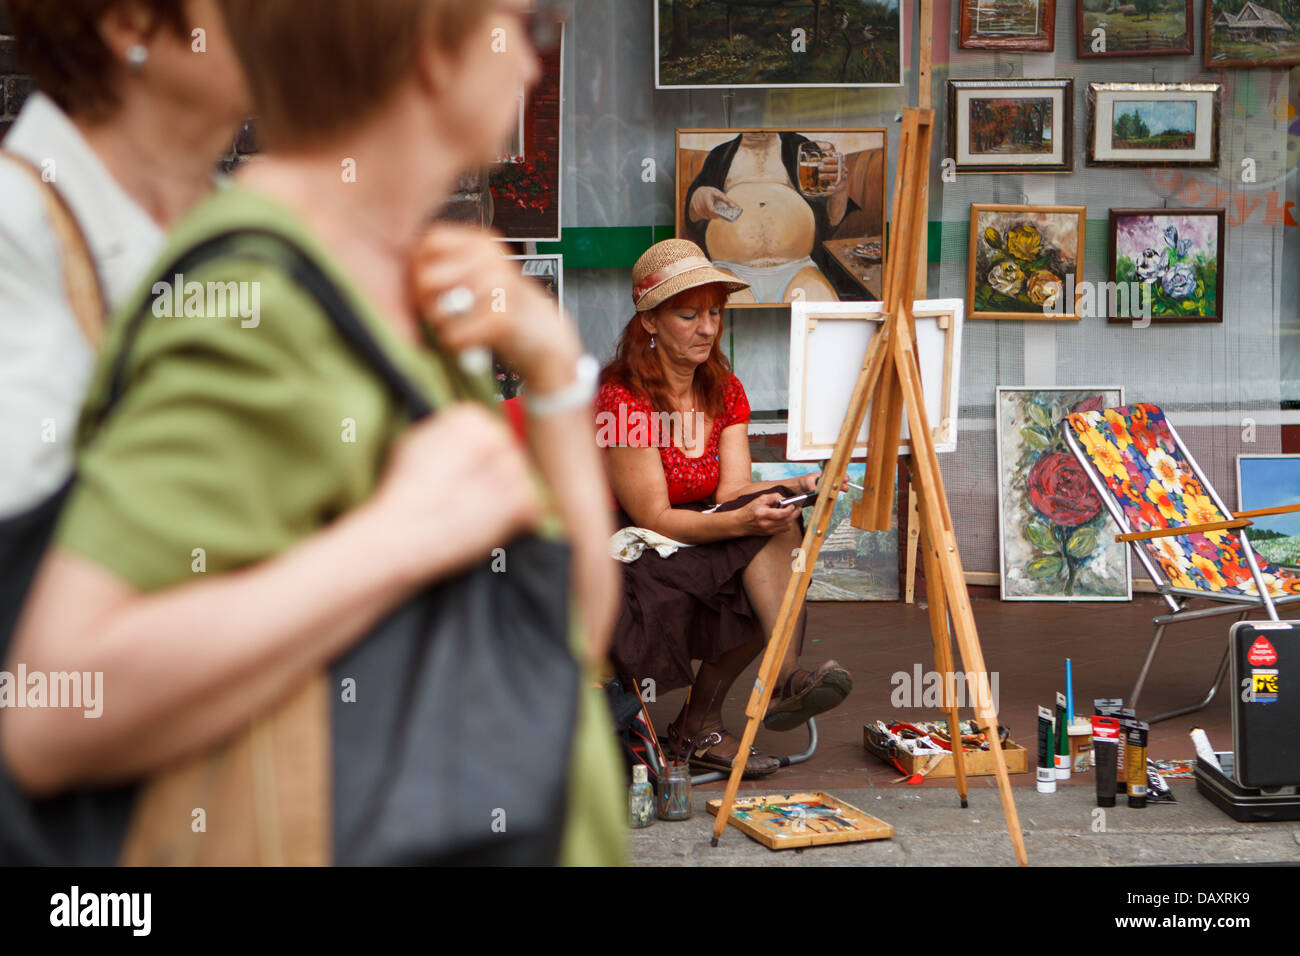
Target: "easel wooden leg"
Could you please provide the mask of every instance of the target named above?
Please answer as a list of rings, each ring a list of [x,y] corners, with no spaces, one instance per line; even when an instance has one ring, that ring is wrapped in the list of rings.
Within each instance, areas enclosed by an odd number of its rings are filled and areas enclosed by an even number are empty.
[[[918,511],[918,500],[914,487],[909,479],[908,488],[907,537],[906,548],[905,604],[915,604],[915,591],[918,549],[921,532]]]
[[[988,737],[990,752],[993,756],[1004,814],[1017,860],[1022,865],[1027,865],[1027,856],[999,736],[996,709],[988,691],[989,679],[979,642],[937,459],[932,442],[925,440],[930,434],[920,387],[920,376],[911,340],[904,334],[896,343],[899,353],[896,363],[905,398],[911,434],[921,438],[913,442],[913,466],[921,501],[921,510],[930,546],[934,550],[939,577],[937,581],[926,580],[931,602],[936,590],[942,590],[950,609],[964,671],[976,674],[978,682],[974,705],[977,720]]]
[[[949,616],[943,589],[938,586],[941,579],[937,552],[931,542],[930,536],[925,534],[922,549],[927,586],[927,600],[935,657],[935,666],[943,681],[943,703],[947,714],[953,746],[953,759],[957,792],[963,809],[968,806],[968,789],[960,731],[960,720],[956,700]]]
[[[890,526],[901,415],[905,409],[912,439],[913,476],[927,538],[925,553],[937,663],[946,660],[945,672],[952,672],[948,619],[950,614],[965,671],[976,673],[979,686],[974,704],[977,720],[988,735],[1006,821],[1018,863],[1028,863],[997,727],[996,707],[986,691],[988,681],[924,403],[913,335],[912,294],[918,269],[919,233],[926,221],[923,186],[928,170],[933,117],[932,110],[905,110],[894,200],[894,222],[884,294],[884,326],[873,339],[860,373],[803,542],[804,569],[792,576],[746,710],[747,724],[715,822],[712,843],[716,846],[731,814],[747,754],[770,699],[779,664],[786,654],[832,512],[834,496],[844,477],[853,447],[871,402],[872,424],[863,499],[854,506],[852,522],[856,527],[883,530]],[[952,684],[945,681],[945,695],[955,732],[959,735]]]

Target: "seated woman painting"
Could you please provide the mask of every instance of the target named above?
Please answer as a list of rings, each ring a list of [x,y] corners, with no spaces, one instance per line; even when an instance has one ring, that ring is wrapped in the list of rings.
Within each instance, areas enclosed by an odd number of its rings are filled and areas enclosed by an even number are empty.
[[[723,728],[722,705],[731,684],[764,647],[773,627],[792,568],[790,555],[802,541],[796,505],[779,506],[781,498],[816,488],[817,474],[802,475],[788,485],[752,482],[747,430],[750,410],[745,390],[719,348],[723,309],[729,293],[744,290],[745,284],[715,269],[694,242],[676,239],[655,244],[634,267],[634,315],[622,334],[615,358],[603,372],[597,400],[598,437],[619,508],[618,526],[643,528],[684,545],[665,557],[650,547],[624,570],[624,604],[614,632],[613,658],[623,677],[654,680],[658,693],[690,685],[688,700],[668,729],[670,755],[688,750],[694,767],[729,770],[739,748],[737,739]],[[794,647],[785,659],[764,725],[771,730],[790,730],[842,702],[851,688],[850,674],[832,660],[812,672],[799,668]],[[757,776],[779,769],[777,759],[754,752],[747,756],[746,775]],[[802,645],[803,618],[797,625]]]

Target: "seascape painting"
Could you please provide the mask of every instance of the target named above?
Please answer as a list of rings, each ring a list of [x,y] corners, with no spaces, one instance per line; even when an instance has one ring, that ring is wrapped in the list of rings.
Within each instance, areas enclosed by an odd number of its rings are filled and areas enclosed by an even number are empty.
[[[1002,600],[1118,601],[1131,599],[1129,547],[1114,541],[1113,523],[1083,469],[1064,443],[1059,423],[1068,414],[1123,405],[1122,388],[1073,389],[1000,387],[997,391],[997,423],[1001,576]]]

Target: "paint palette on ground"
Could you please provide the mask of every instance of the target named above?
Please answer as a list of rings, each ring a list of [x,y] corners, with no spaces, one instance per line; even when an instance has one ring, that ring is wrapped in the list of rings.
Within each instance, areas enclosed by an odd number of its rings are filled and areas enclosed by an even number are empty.
[[[799,792],[790,794],[766,794],[740,798],[735,801],[728,822],[767,847],[776,850],[892,838],[894,831],[892,826],[837,798],[823,792]],[[723,801],[719,799],[706,802],[709,812],[716,816]]]

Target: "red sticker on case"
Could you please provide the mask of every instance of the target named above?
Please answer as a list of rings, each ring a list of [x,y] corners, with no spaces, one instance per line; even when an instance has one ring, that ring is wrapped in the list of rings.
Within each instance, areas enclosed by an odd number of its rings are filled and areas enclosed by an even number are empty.
[[[1262,634],[1253,643],[1248,650],[1247,659],[1250,665],[1258,667],[1273,665],[1277,663],[1277,654],[1275,648]]]

